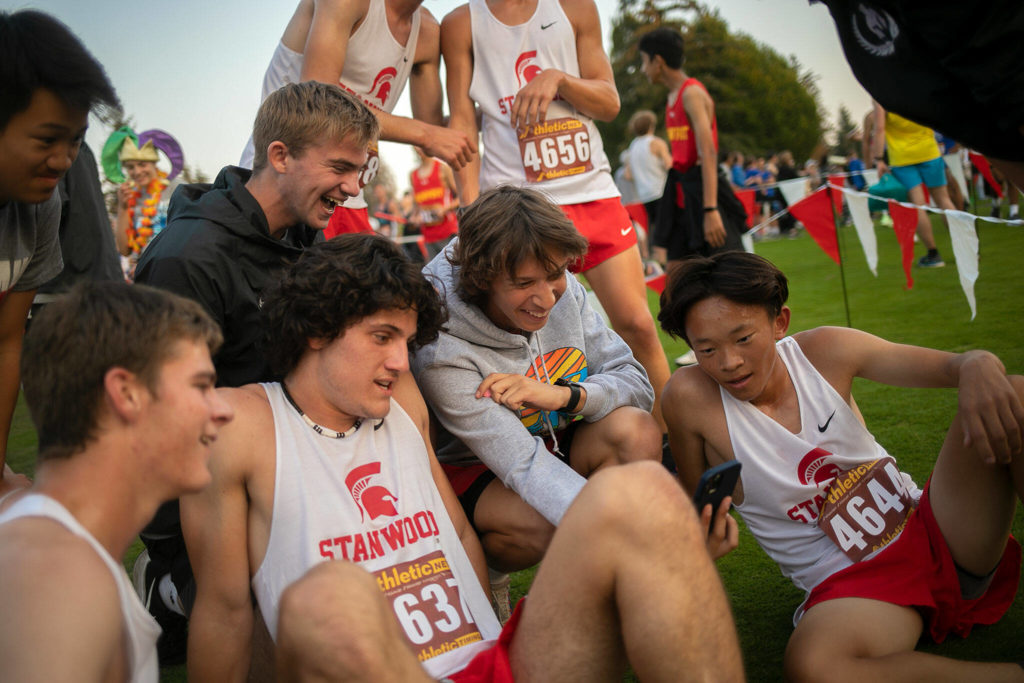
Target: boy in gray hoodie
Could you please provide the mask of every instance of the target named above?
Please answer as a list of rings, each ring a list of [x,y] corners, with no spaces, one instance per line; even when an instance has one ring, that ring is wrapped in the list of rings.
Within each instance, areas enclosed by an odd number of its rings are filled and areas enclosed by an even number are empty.
[[[590,474],[606,466],[647,459],[658,460],[661,455],[661,433],[650,412],[655,397],[644,370],[623,340],[588,306],[585,289],[566,269],[586,253],[587,243],[556,205],[536,191],[501,186],[483,194],[460,215],[460,237],[424,268],[446,300],[450,322],[437,341],[419,350],[411,362],[419,385],[439,424],[435,438],[438,456],[483,544],[490,568],[509,572],[535,565],[544,554],[555,528]]]

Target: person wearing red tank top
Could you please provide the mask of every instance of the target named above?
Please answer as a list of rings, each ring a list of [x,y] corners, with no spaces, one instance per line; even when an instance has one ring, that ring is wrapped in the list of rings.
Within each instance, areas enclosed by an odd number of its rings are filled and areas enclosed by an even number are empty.
[[[669,263],[697,253],[706,255],[718,251],[741,248],[740,237],[745,214],[727,181],[719,176],[717,160],[718,136],[714,102],[701,82],[689,76],[682,68],[684,53],[683,37],[676,29],[658,28],[642,35],[638,45],[642,70],[651,82],[667,86],[670,90],[666,111],[666,125],[671,146],[673,165],[659,211],[659,218],[652,231],[652,244]]]
[[[422,233],[429,261],[441,252],[458,230],[458,223],[455,213],[459,206],[454,176],[450,167],[427,153],[422,147],[414,147],[421,164],[410,173],[410,184],[413,192],[414,212],[422,222]]]

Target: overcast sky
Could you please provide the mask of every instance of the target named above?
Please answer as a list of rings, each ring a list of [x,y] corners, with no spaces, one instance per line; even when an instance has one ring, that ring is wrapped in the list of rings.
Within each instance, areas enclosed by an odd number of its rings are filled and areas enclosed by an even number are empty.
[[[115,2],[111,0],[36,0],[24,3],[0,0],[3,9],[34,8],[49,12],[68,24],[105,67],[128,113],[134,117],[138,130],[164,128],[182,143],[187,162],[214,176],[221,166],[236,163],[249,136],[258,104],[264,71],[296,4],[292,1],[256,2],[249,0],[170,0],[147,2]],[[717,8],[732,30],[745,33],[787,55],[795,55],[802,64],[817,74],[823,104],[833,121],[841,103],[857,118],[870,107],[869,95],[858,85],[843,57],[830,15],[824,5],[808,5],[807,0],[708,0],[707,5]],[[395,172],[400,187],[407,187],[407,175],[413,164],[413,152],[402,145],[384,144],[381,154]],[[605,43],[609,42],[610,22],[618,6],[617,0],[596,0],[603,22]],[[426,0],[425,5],[438,19],[465,0]],[[87,138],[98,155],[107,134],[95,121]],[[409,115],[408,100],[403,96],[395,113]]]

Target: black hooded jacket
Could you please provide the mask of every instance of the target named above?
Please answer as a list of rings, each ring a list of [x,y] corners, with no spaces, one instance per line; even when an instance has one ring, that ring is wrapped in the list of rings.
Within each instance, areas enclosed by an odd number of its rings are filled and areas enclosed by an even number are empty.
[[[143,252],[136,271],[136,282],[168,290],[199,302],[219,324],[224,336],[224,343],[214,360],[218,376],[218,386],[234,386],[275,379],[265,361],[260,345],[262,330],[260,320],[261,293],[283,268],[296,259],[304,247],[323,239],[320,231],[301,224],[289,228],[282,240],[271,237],[264,211],[245,186],[251,175],[249,170],[228,166],[221,171],[213,184],[182,185],[174,194],[169,205],[167,225]]]

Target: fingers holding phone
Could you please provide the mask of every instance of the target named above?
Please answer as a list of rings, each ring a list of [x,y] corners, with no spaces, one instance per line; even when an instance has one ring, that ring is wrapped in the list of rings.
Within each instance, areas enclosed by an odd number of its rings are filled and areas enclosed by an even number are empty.
[[[706,504],[700,514],[702,524],[709,529],[706,541],[707,550],[712,559],[716,560],[734,550],[738,545],[738,525],[736,521],[729,513],[732,501],[732,496],[728,496],[720,502],[717,512],[713,512],[712,503]]]

